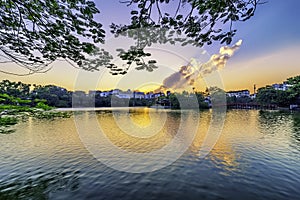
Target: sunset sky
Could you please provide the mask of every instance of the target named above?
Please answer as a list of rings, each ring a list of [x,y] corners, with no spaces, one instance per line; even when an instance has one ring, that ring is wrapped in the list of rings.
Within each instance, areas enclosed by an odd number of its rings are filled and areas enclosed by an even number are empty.
[[[250,20],[235,25],[238,31],[231,46],[239,40],[243,41],[241,46],[229,60],[225,67],[218,72],[223,82],[225,90],[248,89],[253,93],[253,83],[260,87],[277,82],[281,82],[292,76],[300,75],[300,14],[299,10],[300,4],[300,0],[269,0],[266,4],[259,6],[254,16]],[[128,89],[128,88],[146,90],[155,88],[162,84],[163,80],[179,69],[183,65],[187,64],[191,58],[195,58],[200,62],[205,62],[214,54],[218,54],[222,45],[215,43],[213,45],[202,48],[174,46],[167,45],[163,46],[153,46],[148,50],[158,62],[160,67],[155,72],[138,71],[134,70],[123,76],[113,76],[109,74],[108,70],[104,69],[99,72],[85,72],[75,69],[65,62],[59,61],[54,62],[52,70],[44,74],[37,74],[21,77],[4,74],[0,73],[0,79],[8,79],[14,81],[21,81],[27,83],[35,83],[44,85],[49,84],[53,84],[70,89],[92,90],[97,89],[103,90],[115,88]],[[106,28],[109,33],[108,27],[111,22],[120,23],[127,23],[130,17],[130,10],[125,4],[121,4],[118,0],[101,0],[95,2],[101,13],[96,17]],[[116,39],[109,35],[107,36],[105,47],[112,50],[128,45],[124,39]],[[6,70],[18,72],[18,69],[13,65],[1,64],[0,68]],[[204,82],[199,85],[205,86]],[[118,59],[114,62],[118,63]]]

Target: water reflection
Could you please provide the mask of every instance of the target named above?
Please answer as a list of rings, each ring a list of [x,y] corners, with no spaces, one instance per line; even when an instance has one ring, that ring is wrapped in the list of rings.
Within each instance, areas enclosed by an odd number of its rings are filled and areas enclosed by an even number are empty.
[[[298,114],[294,114],[293,117],[293,126],[295,134],[295,139],[297,139],[300,143],[300,135],[299,137],[300,131],[300,113],[296,113]]]
[[[49,197],[53,197],[58,196],[62,197],[62,194],[65,194],[69,192],[72,192],[78,189],[80,185],[78,174],[81,173],[78,171],[70,172],[50,173],[47,174],[42,172],[31,175],[38,178],[25,177],[25,180],[20,179],[12,180],[6,180],[4,184],[0,184],[0,199],[49,199]]]
[[[293,146],[299,150],[300,153],[300,113],[295,113],[291,116],[293,116],[293,133],[291,137],[292,137],[292,140],[291,140],[294,145]]]
[[[179,159],[162,169],[154,172],[135,174],[117,171],[99,162],[83,146],[77,133],[74,118],[50,121],[40,120],[34,120],[18,124],[16,133],[9,135],[0,135],[0,199],[87,199],[91,197],[95,199],[115,197],[126,199],[151,199],[163,196],[174,199],[182,199],[186,198],[197,199],[201,197],[209,199],[296,199],[299,195],[300,166],[299,162],[300,142],[299,138],[300,124],[300,114],[295,113],[269,112],[261,112],[253,110],[231,110],[227,112],[224,128],[212,151],[202,160],[199,151],[206,137],[212,118],[212,113],[208,111],[200,112],[199,118],[191,112],[163,111],[142,108],[126,110],[100,110],[95,113],[82,111],[74,113],[80,118],[80,123],[85,124],[87,134],[92,136],[99,134],[94,129],[92,121],[95,117],[96,125],[100,126],[109,140],[120,149],[127,151],[141,154],[161,149],[175,138],[182,116],[186,118],[184,122],[185,134],[180,140],[183,144],[192,135],[193,125],[198,123],[197,132],[189,149]],[[126,125],[145,131],[135,134],[147,134],[151,137],[138,137],[127,132]],[[119,157],[106,150],[101,148],[108,158]],[[160,157],[162,161],[169,159],[162,154]],[[128,125],[128,119],[133,123]],[[148,133],[155,129],[154,133]]]
[[[142,153],[154,151],[162,148],[173,140],[178,130],[181,118],[181,112],[171,111],[167,112],[163,111],[159,112],[152,110],[139,109],[137,110],[130,110],[130,113],[122,111],[117,113],[117,120],[115,117],[113,112],[108,112],[103,115],[103,113],[97,115],[98,122],[104,134],[112,143],[120,148],[129,152],[135,152]],[[230,170],[234,170],[239,165],[236,161],[236,154],[230,143],[230,136],[222,134],[209,155],[212,160],[217,164],[220,164]],[[196,135],[188,151],[194,152],[194,160],[199,160],[200,154],[200,150],[203,144],[203,142],[207,137],[208,130],[211,123],[212,113],[210,112],[200,112],[200,119],[191,117],[185,123],[187,124],[191,121],[199,123],[199,127]],[[146,131],[154,132],[153,136],[145,138],[137,137],[132,136],[129,131],[125,131],[120,128],[120,124],[127,124],[128,127],[128,115],[137,127],[145,127],[149,126],[151,121],[153,127],[153,119],[161,119],[162,114],[167,114],[165,122],[160,130],[156,132],[152,129],[146,129],[139,134],[150,134]],[[186,125],[185,135],[191,135],[193,127]],[[231,125],[225,124],[225,127],[230,129],[226,131],[235,131]],[[233,114],[228,116],[232,118],[226,123],[232,123],[231,120],[237,120],[232,117],[236,116]],[[159,126],[162,124],[154,123],[154,126]],[[152,116],[150,117],[149,111]],[[144,118],[147,121],[143,121]],[[86,118],[90,120],[89,117]]]
[[[151,125],[152,121],[149,115],[149,110],[150,109],[146,108],[142,110],[145,112],[138,114],[132,114],[131,113],[130,118],[133,122],[133,123],[142,128],[145,128]]]
[[[225,123],[223,128],[222,133],[215,144],[208,156],[211,161],[215,163],[216,166],[222,166],[222,168],[226,171],[233,171],[237,170],[238,166],[238,162],[236,161],[238,157],[237,153],[234,149],[231,143],[232,133],[236,132],[236,127],[228,123],[228,122],[232,120],[236,120],[235,117],[239,117],[229,112],[226,117]],[[206,134],[208,134],[208,131],[209,125],[211,121],[211,117],[209,112],[204,112],[200,121],[200,127],[201,127],[198,132],[198,134],[194,141],[194,147],[195,147],[194,151],[196,151],[200,149]],[[230,134],[227,133],[230,132]]]
[[[286,111],[260,111],[259,114],[259,121],[261,133],[263,133],[265,137],[266,136],[272,136],[277,138],[279,143],[279,138],[283,144],[287,144],[287,141],[291,141],[292,147],[297,149],[300,150],[300,114],[298,113],[293,113]]]
[[[161,115],[166,113],[155,112],[151,113],[151,119],[149,115],[149,111],[142,112],[138,111],[133,112],[131,109],[131,113],[121,112],[117,114],[117,119],[115,119],[116,113],[111,112],[104,115],[98,114],[97,117],[98,122],[101,129],[105,135],[112,143],[120,148],[130,152],[136,152],[141,153],[150,152],[155,150],[160,149],[169,143],[177,132],[180,122],[180,114],[175,115],[171,113],[167,113],[167,115],[165,123],[160,123],[161,119]],[[138,130],[139,132],[135,135],[131,132],[135,132],[138,127],[145,127],[142,129]],[[139,137],[138,134],[143,135],[153,135],[145,138],[143,136]],[[128,118],[132,120],[133,124],[128,123]],[[125,127],[122,131],[122,126],[127,126],[125,130]],[[149,123],[152,121],[152,124]]]
[[[263,126],[268,126],[272,127],[273,126],[277,126],[285,124],[288,120],[289,121],[290,114],[289,112],[279,111],[265,111],[261,110],[263,111],[259,111],[259,120],[260,124],[265,125]]]

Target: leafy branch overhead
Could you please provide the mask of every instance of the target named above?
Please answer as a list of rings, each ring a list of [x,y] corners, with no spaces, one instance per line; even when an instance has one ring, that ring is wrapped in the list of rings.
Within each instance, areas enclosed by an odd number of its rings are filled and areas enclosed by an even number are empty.
[[[229,44],[231,43],[236,31],[233,27],[234,22],[241,21],[245,21],[253,16],[258,5],[264,3],[259,0],[172,0],[131,0],[127,1],[120,1],[132,9],[131,14],[131,23],[126,25],[122,25],[111,23],[111,32],[117,37],[121,36],[133,39],[136,43],[135,49],[141,50],[153,44],[179,44],[183,46],[190,45],[201,47],[204,45],[210,45],[214,41]],[[148,69],[147,67],[139,67],[136,69]],[[126,68],[116,70],[124,71]],[[133,60],[129,60],[130,64]],[[149,69],[154,69],[150,66]]]
[[[110,27],[113,34],[117,37],[121,36],[133,39],[136,43],[127,50],[117,51],[120,58],[125,62],[124,66],[117,66],[112,63],[113,57],[110,53],[101,47],[105,40],[106,34],[101,23],[95,20],[95,15],[100,13],[94,2],[85,0],[30,0],[26,1],[0,0],[0,64],[13,62],[24,68],[30,70],[28,74],[44,72],[50,69],[48,64],[58,59],[65,59],[74,66],[89,71],[93,71],[108,67],[113,75],[126,74],[129,68],[135,65],[135,69],[152,71],[156,66],[155,61],[148,58],[152,55],[144,51],[145,47],[155,44],[175,44],[201,46],[217,41],[229,44],[236,32],[233,26],[234,22],[247,20],[253,15],[258,5],[264,3],[256,0],[137,0],[121,1],[131,9],[131,20],[129,24],[121,25],[113,22]]]
[[[131,23],[128,25],[120,25],[112,24],[112,33],[119,34],[127,30],[153,27],[158,28],[163,28],[171,31],[171,35],[177,34],[186,36],[194,41],[192,45],[201,46],[205,44],[210,44],[214,41],[219,41],[222,43],[230,44],[236,31],[233,27],[233,23],[239,21],[245,21],[252,17],[258,5],[265,3],[258,0],[172,0],[132,0],[121,2],[126,4],[132,8],[131,15]],[[171,6],[177,8],[171,12],[170,11]]]
[[[94,2],[82,0],[32,0],[26,1],[2,0],[0,3],[0,49],[3,62],[13,61],[22,67],[29,69],[31,73],[44,71],[46,65],[59,58],[63,58],[68,59],[76,63],[79,67],[83,67],[82,62],[87,56],[93,52],[96,48],[95,44],[104,42],[105,32],[102,28],[102,25],[94,20],[94,15],[100,12],[96,7]],[[80,38],[87,38],[91,42],[85,42]]]

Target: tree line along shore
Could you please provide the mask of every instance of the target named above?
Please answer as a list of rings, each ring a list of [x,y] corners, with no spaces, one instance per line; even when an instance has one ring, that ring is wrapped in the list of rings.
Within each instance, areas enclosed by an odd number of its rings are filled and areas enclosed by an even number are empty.
[[[123,92],[117,89],[109,91],[91,91],[87,94],[82,91],[69,91],[63,87],[52,85],[46,85],[46,86],[26,84],[21,82],[14,82],[7,80],[0,81],[0,105],[2,111],[11,107],[33,108],[38,108],[44,110],[50,110],[55,107],[59,108],[80,107],[117,107],[147,106],[160,105],[176,109],[180,109],[180,104],[189,105],[189,100],[191,105],[204,109],[212,106],[210,105],[220,97],[225,96],[227,106],[238,105],[254,105],[280,107],[284,107],[288,108],[291,105],[300,105],[300,76],[296,76],[287,79],[285,83],[289,86],[284,89],[279,89],[273,86],[266,86],[258,89],[256,93],[249,95],[249,90],[244,90],[233,92],[228,92],[216,87],[207,88],[204,92],[195,91],[191,92],[184,91],[180,93],[176,92],[173,93],[169,91],[165,93],[161,92],[155,93],[150,92],[145,94],[137,91],[130,92],[130,90]],[[198,104],[192,103],[191,99],[197,100]]]
[[[256,94],[248,95],[247,89],[237,92],[226,92],[220,88],[214,87],[209,88],[204,92],[199,92],[195,91],[191,92],[184,91],[180,93],[163,92],[155,93],[150,92],[142,96],[142,93],[137,91],[121,93],[106,92],[96,91],[87,94],[83,92],[73,92],[61,87],[53,85],[46,85],[46,86],[26,84],[21,82],[14,82],[7,80],[0,81],[0,133],[9,133],[14,131],[8,128],[18,123],[18,121],[23,120],[29,117],[48,119],[70,117],[71,114],[67,112],[57,112],[52,109],[55,108],[86,107],[137,107],[141,106],[165,108],[178,109],[194,108],[205,109],[209,109],[213,104],[217,106],[224,106],[224,102],[228,108],[263,109],[292,108],[299,109],[300,101],[300,76],[296,76],[287,79],[285,83],[289,86],[284,89],[279,89],[273,86],[266,86],[258,89]]]

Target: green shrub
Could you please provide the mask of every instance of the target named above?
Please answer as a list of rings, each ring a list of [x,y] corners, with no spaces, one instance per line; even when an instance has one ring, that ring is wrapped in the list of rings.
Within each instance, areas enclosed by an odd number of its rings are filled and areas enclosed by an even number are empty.
[[[1,128],[2,126],[6,127],[17,124],[18,122],[17,118],[11,117],[0,117],[0,124]]]
[[[42,102],[38,102],[36,106],[34,107],[39,108],[45,110],[50,110],[54,108]]]

